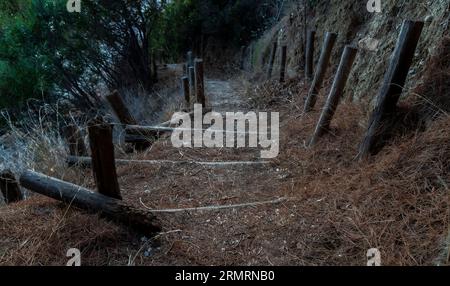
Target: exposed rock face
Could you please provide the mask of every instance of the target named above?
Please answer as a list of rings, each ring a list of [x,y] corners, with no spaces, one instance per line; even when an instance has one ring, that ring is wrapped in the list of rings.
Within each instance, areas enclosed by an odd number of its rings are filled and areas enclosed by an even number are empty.
[[[407,19],[425,21],[425,27],[422,34],[411,71],[404,92],[406,96],[421,80],[424,68],[439,45],[444,35],[448,35],[449,19],[449,0],[421,0],[411,1],[381,0],[382,13],[371,13],[367,11],[367,1],[342,0],[340,1],[320,0],[313,2],[308,22],[309,28],[317,30],[315,57],[317,62],[324,36],[327,31],[339,33],[339,38],[333,54],[331,73],[336,70],[340,56],[345,45],[351,44],[360,48],[348,85],[344,96],[367,102],[372,101],[378,92],[387,69],[388,63],[395,46],[402,22]],[[278,40],[288,44],[288,75],[295,76],[303,62],[303,13],[301,3],[298,8],[294,8],[292,15],[287,16],[264,36],[253,44],[255,53],[253,59],[255,71],[264,70],[271,47],[270,43],[278,37]]]

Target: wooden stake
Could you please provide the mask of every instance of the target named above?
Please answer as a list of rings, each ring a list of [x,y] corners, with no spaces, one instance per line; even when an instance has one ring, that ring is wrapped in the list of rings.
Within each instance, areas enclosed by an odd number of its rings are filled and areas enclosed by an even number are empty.
[[[188,70],[189,68],[194,66],[194,62],[193,53],[194,52],[190,51],[187,54],[187,64]]]
[[[337,38],[337,34],[328,32],[327,31],[324,41],[319,61],[312,85],[309,91],[307,99],[305,103],[304,111],[305,113],[311,111],[315,104],[325,76],[326,72],[331,56],[333,47],[335,43]]]
[[[204,87],[204,69],[203,60],[201,59],[196,59],[195,62],[195,75],[196,75],[195,79],[196,85],[196,89],[197,103],[201,103],[204,108],[206,105],[206,101]]]
[[[361,145],[358,157],[362,159],[369,157],[371,154],[375,154],[383,142],[384,137],[389,129],[390,119],[395,113],[398,101],[403,90],[415,52],[424,24],[424,22],[404,21],[401,30],[396,47],[393,53],[389,67],[384,79],[383,85],[377,98],[375,108],[370,118],[367,131],[364,139]]]
[[[195,70],[193,66],[191,67],[189,67],[189,77],[190,93],[191,95],[195,95],[196,94],[195,83]]]
[[[307,0],[303,0],[303,40],[303,47],[305,51],[304,59],[305,63],[305,65],[306,67],[307,57],[306,51],[308,43],[307,42],[308,31],[307,22],[308,9]],[[305,72],[306,74],[306,70],[305,68]]]
[[[97,193],[85,188],[69,183],[38,173],[28,170],[20,173],[20,184],[25,188],[29,190],[65,203],[66,204],[85,210],[92,213],[98,213],[107,218],[120,223],[128,227],[130,227],[143,234],[151,236],[161,231],[160,223],[155,216],[147,211],[137,208],[120,200],[116,199]]]
[[[315,35],[315,31],[308,31],[306,44],[305,61],[305,76],[307,80],[307,81],[311,81],[313,74],[313,69],[314,49]]]
[[[115,161],[114,148],[112,140],[112,126],[104,122],[102,118],[98,117],[90,122],[88,127],[89,137],[93,167],[93,172],[97,187],[99,193],[117,199],[122,199],[119,186],[116,172]]]
[[[9,171],[5,171],[0,174],[0,189],[7,205],[8,204],[15,203],[20,201],[24,199],[24,196],[20,189],[19,185],[17,182],[13,173]]]
[[[278,45],[277,41],[276,40],[273,44],[271,55],[269,63],[268,73],[267,78],[269,80],[271,79],[272,75],[273,68],[276,56]]]
[[[190,104],[190,89],[189,80],[187,76],[186,76],[182,78],[182,84],[184,96],[186,107],[189,108]]]
[[[69,147],[69,151],[70,155],[75,156],[87,156],[87,149],[82,136],[81,132],[78,127],[74,124],[71,124],[64,127],[64,133]]]
[[[316,144],[320,137],[324,135],[329,130],[330,124],[343,93],[346,84],[354,61],[358,50],[350,46],[346,46],[343,53],[331,90],[326,103],[324,107],[313,136],[310,143],[310,147]]]
[[[281,56],[280,74],[280,83],[283,83],[285,80],[286,69],[287,53],[287,47],[285,44],[283,47],[282,45]]]
[[[125,104],[123,100],[117,90],[114,91],[114,92],[107,96],[106,97],[106,98],[111,105],[114,111],[122,124],[126,124],[133,125],[138,124],[136,119],[132,116]]]

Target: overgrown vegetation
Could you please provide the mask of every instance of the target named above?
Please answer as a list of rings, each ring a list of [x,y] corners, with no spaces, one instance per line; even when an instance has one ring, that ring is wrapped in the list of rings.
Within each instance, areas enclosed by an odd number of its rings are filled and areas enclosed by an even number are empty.
[[[157,80],[156,61],[176,61],[189,49],[194,49],[199,55],[209,39],[213,38],[225,42],[228,47],[242,44],[261,32],[271,21],[271,17],[276,14],[280,0],[239,0],[235,1],[211,0],[156,1],[152,0],[83,1],[81,13],[68,13],[65,0],[4,0],[0,4],[0,108],[19,108],[30,98],[38,98],[50,103],[62,98],[76,106],[85,108],[96,107],[100,104],[99,94],[103,91],[120,88],[137,87],[149,92]]]

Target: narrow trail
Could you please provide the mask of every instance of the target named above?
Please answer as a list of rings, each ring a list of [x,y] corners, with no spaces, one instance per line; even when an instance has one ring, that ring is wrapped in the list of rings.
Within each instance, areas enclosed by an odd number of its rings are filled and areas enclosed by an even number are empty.
[[[242,109],[244,104],[244,101],[237,91],[234,88],[231,82],[217,79],[206,79],[206,91],[209,97],[210,104],[214,111],[223,112],[235,112]]]
[[[156,252],[150,259],[152,265],[194,264],[199,265],[247,263],[268,263],[258,258],[258,253],[265,247],[270,246],[274,242],[267,242],[266,246],[250,247],[245,251],[238,251],[242,243],[248,244],[259,235],[259,229],[267,219],[273,222],[279,212],[278,205],[284,205],[288,202],[273,184],[267,184],[267,180],[273,181],[281,179],[278,169],[272,163],[263,165],[232,165],[221,168],[216,168],[206,165],[147,166],[119,166],[118,172],[125,199],[132,202],[139,202],[140,206],[154,210],[177,209],[188,209],[185,211],[157,213],[163,224],[164,231],[171,232],[163,241],[160,252]],[[217,149],[201,148],[173,148],[169,138],[157,141],[142,159],[188,160],[205,161],[260,161],[260,150],[255,148],[221,148]],[[244,111],[248,108],[238,83],[219,79],[207,79],[205,88],[209,105],[218,113]],[[266,243],[265,239],[257,244]],[[274,202],[266,204],[260,202]]]

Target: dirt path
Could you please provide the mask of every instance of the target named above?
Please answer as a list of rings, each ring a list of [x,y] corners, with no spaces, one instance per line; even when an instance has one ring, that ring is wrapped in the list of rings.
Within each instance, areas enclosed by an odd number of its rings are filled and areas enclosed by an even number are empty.
[[[267,184],[267,179],[278,180],[279,173],[274,165],[248,166],[228,166],[219,168],[211,166],[190,166],[119,167],[120,186],[129,186],[129,190],[124,190],[126,200],[134,202],[151,209],[172,209],[243,204],[276,200],[284,196],[272,185]],[[249,206],[237,208],[169,213],[157,213],[164,225],[164,231],[172,233],[162,240],[160,250],[146,260],[143,264],[160,265],[179,265],[246,264],[261,263],[257,256],[261,250],[261,246],[250,247],[258,233],[261,222],[277,214],[277,206],[283,202],[278,200],[276,204]],[[194,160],[201,161],[259,161],[260,150],[252,148],[226,148],[214,149],[200,148],[194,149],[188,148],[174,149],[169,139],[158,141],[147,153],[144,159]],[[209,103],[216,112],[230,112],[245,111],[246,103],[242,96],[242,90],[237,90],[237,83],[218,79],[206,79],[206,89]]]
[[[206,92],[208,95],[210,103],[214,111],[227,112],[227,111],[232,112],[242,111],[244,105],[244,101],[242,97],[230,81],[228,81],[217,79],[206,79]]]

